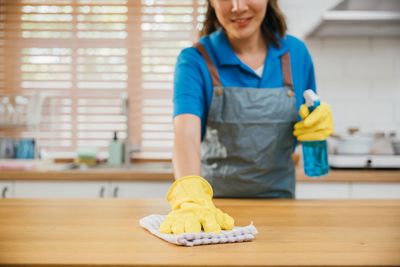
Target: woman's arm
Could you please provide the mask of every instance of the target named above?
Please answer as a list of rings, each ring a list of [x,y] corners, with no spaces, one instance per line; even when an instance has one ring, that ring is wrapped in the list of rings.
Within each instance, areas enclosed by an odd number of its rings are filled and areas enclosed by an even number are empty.
[[[175,179],[185,176],[190,175],[200,175],[201,155],[200,156],[201,133],[201,121],[199,117],[195,115],[189,114],[182,114],[174,117],[174,136],[173,157],[173,161],[174,173]]]

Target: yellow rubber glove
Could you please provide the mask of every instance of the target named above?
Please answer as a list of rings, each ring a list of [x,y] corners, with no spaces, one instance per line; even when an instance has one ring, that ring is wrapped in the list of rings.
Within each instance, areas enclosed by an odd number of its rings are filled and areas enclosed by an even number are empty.
[[[206,232],[211,232],[218,233],[222,230],[231,230],[234,225],[234,219],[214,206],[212,199],[213,193],[211,186],[205,179],[199,176],[184,176],[173,183],[167,194],[167,199],[170,204],[172,210],[160,226],[159,231],[162,233],[169,233],[178,234],[192,232],[200,232],[202,229]]]
[[[308,107],[304,104],[300,106],[299,113],[302,119],[301,121],[295,124],[294,129],[293,135],[297,137],[297,140],[302,141],[315,141],[326,140],[328,136],[330,136],[333,131],[333,118],[330,106],[326,103],[322,102],[321,104],[310,113]]]

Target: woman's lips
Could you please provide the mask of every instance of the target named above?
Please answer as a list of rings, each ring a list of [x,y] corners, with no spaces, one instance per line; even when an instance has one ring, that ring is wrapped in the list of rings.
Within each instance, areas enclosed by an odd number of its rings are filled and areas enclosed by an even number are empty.
[[[253,18],[240,18],[238,19],[234,19],[233,21],[237,26],[241,27],[245,27],[251,22],[249,21]]]

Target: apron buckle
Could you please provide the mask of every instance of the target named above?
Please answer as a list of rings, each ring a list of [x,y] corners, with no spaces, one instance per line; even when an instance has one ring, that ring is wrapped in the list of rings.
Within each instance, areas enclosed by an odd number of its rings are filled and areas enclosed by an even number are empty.
[[[293,90],[289,90],[288,89],[287,94],[289,97],[293,97],[294,95],[294,94]]]
[[[216,90],[215,88],[215,93],[217,96],[221,96],[223,93],[223,89],[221,88],[217,88]]]

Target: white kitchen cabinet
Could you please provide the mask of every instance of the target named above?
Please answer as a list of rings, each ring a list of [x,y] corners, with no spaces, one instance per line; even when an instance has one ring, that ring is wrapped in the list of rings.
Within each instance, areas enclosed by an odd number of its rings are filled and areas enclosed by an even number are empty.
[[[109,182],[105,181],[15,181],[14,188],[14,196],[17,198],[103,198],[109,196]]]
[[[1,181],[0,184],[0,198],[8,198],[13,197],[14,193],[14,189],[13,182],[11,181]]]
[[[128,199],[141,198],[164,198],[173,181],[2,181],[0,184],[0,197],[33,198],[124,198]],[[357,183],[353,182],[325,183],[298,182],[296,186],[296,199],[400,199],[400,183]]]
[[[354,182],[350,184],[351,199],[400,199],[400,183],[354,183]]]
[[[173,181],[112,181],[111,184],[110,197],[119,198],[164,198],[169,188]]]
[[[304,183],[300,182],[296,184],[296,199],[346,199],[350,198],[350,189],[348,183],[312,183],[308,182]]]

